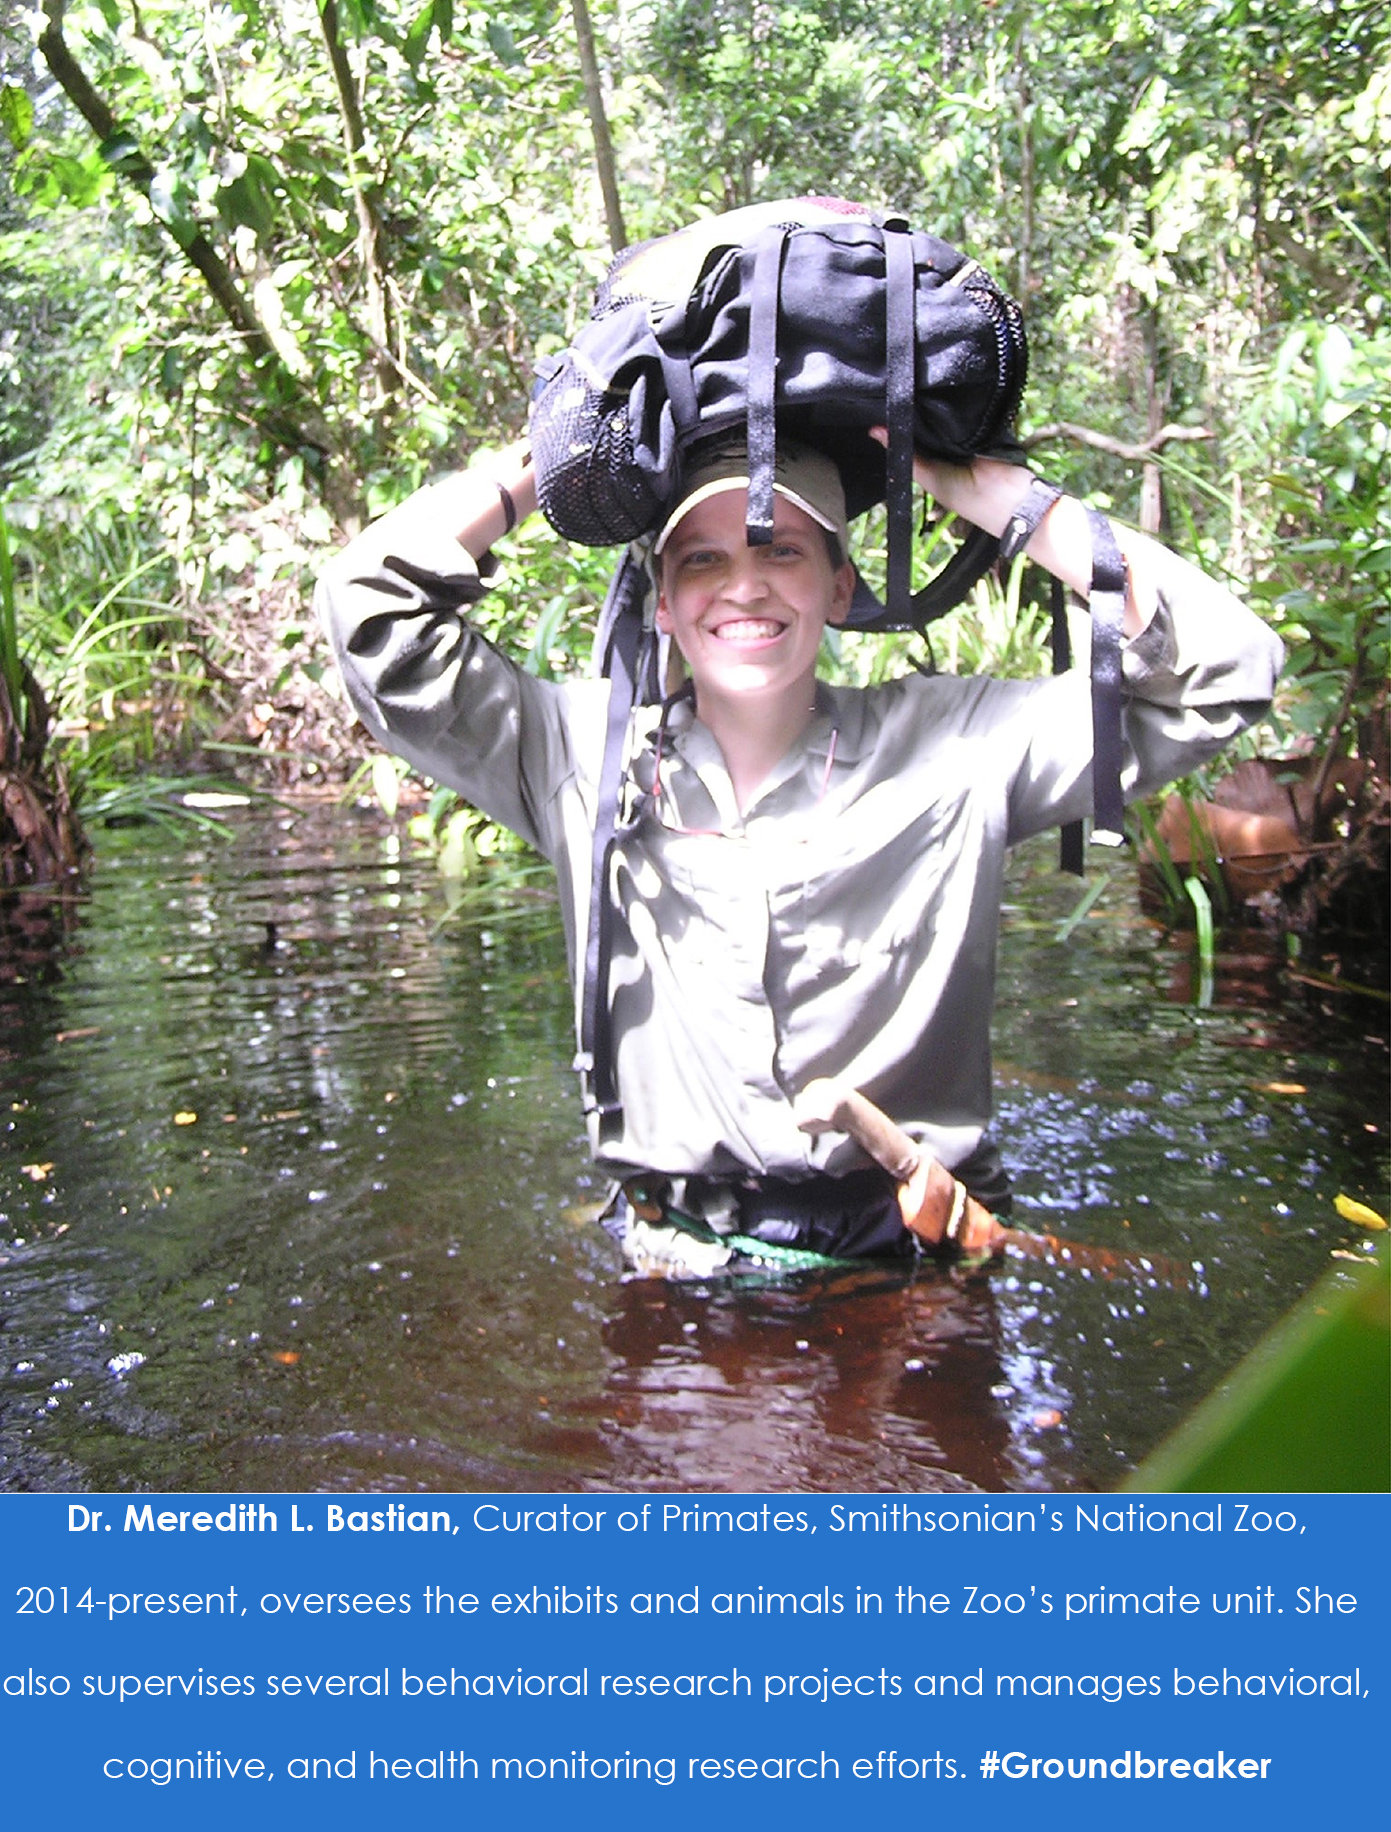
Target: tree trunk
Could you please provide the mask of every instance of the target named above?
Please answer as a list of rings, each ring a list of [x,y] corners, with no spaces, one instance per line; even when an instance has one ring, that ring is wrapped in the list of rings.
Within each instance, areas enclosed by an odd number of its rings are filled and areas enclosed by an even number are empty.
[[[60,883],[76,874],[86,850],[61,768],[45,758],[49,728],[49,711],[45,696],[31,671],[21,663],[20,704],[14,704],[8,683],[0,672],[0,891],[11,891],[25,886]],[[0,940],[7,934],[8,924],[0,922]]]
[[[1033,283],[1032,270],[1032,251],[1034,239],[1035,199],[1035,151],[1033,130],[1034,112],[1028,64],[1025,54],[1025,30],[1022,25],[1016,45],[1016,116],[1019,134],[1020,180],[1020,213],[1017,292],[1020,302],[1027,313]]]
[[[616,168],[603,97],[592,26],[586,0],[571,0],[587,108],[590,117],[597,167],[610,243],[615,253],[627,246],[627,237],[617,180]]]
[[[1153,442],[1163,427],[1172,390],[1170,376],[1161,372],[1164,368],[1162,333],[1157,303],[1145,303],[1141,309],[1141,324],[1147,439]],[[1157,536],[1161,531],[1165,520],[1162,470],[1151,458],[1143,465],[1139,523],[1142,532]]]

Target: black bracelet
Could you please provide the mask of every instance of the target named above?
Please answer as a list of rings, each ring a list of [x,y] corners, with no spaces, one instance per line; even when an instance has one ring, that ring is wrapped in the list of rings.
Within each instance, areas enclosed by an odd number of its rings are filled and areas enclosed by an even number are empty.
[[[494,480],[494,486],[498,493],[503,508],[505,520],[504,535],[511,533],[517,524],[518,518],[515,502],[509,489],[499,481]]]
[[[1010,563],[1026,548],[1043,519],[1064,493],[1061,489],[1035,476],[1026,495],[1011,513],[1009,521],[1000,539],[1000,559]]]

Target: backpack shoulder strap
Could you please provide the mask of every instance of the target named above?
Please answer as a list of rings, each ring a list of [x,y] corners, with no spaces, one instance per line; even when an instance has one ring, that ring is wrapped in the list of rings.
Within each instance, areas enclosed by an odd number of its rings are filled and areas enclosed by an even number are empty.
[[[610,874],[629,725],[633,706],[651,695],[656,646],[643,620],[649,582],[645,568],[630,548],[626,550],[611,582],[596,633],[595,654],[610,686],[591,858],[591,876],[581,1002],[580,1048],[573,1064],[582,1077],[585,1110],[598,1112],[601,1138],[617,1126],[620,1116],[609,1004],[609,971],[612,937],[612,905]]]
[[[911,606],[912,501],[916,375],[916,297],[912,236],[907,224],[897,219],[885,225],[882,231],[885,271],[885,405],[888,442],[886,460],[887,554],[886,601],[890,617],[914,617],[919,607]]]
[[[1125,837],[1121,774],[1123,759],[1121,637],[1128,580],[1127,567],[1107,518],[1097,510],[1087,510],[1092,537],[1092,573],[1090,594],[1094,820],[1092,842],[1112,846],[1123,845]]]

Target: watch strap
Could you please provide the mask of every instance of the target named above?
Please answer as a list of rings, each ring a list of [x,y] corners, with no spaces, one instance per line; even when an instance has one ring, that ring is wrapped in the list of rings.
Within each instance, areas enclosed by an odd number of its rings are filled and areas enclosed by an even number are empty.
[[[1064,493],[1060,488],[1038,477],[1034,477],[1026,494],[1012,512],[999,543],[1000,559],[1010,563],[1024,551],[1044,518]]]

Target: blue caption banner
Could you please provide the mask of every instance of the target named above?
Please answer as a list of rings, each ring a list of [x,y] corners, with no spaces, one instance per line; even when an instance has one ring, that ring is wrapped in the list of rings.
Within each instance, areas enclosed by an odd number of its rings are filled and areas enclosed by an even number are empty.
[[[947,1812],[978,1825],[1219,1824],[1305,1825],[1313,1815],[1384,1808],[1387,1497],[341,1497],[0,1497],[4,1556],[3,1745],[9,1824],[244,1827],[257,1815],[352,1829],[400,1813],[421,1828],[500,1820],[516,1826],[755,1825],[774,1812],[803,1827],[839,1826],[863,1813],[921,1825]]]

